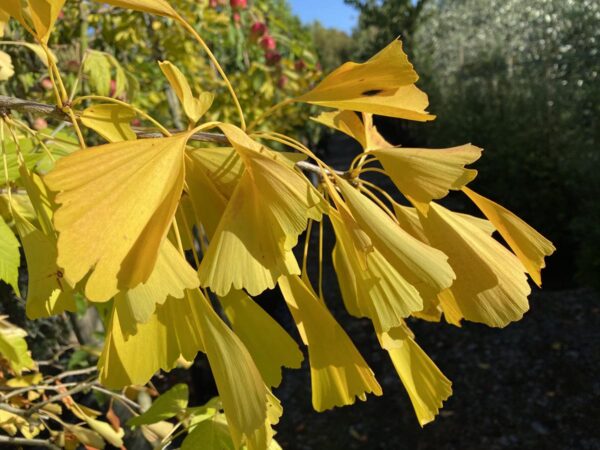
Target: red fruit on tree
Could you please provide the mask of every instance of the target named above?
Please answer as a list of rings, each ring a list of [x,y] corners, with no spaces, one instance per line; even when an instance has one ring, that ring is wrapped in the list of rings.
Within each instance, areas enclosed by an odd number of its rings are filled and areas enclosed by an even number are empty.
[[[230,0],[230,4],[231,8],[235,10],[239,9],[243,9],[247,8],[247,0]]]
[[[45,90],[50,90],[53,88],[53,84],[51,80],[47,77],[43,79],[42,79],[40,83],[41,87]]]
[[[264,35],[260,41],[260,44],[263,49],[268,52],[268,51],[272,51],[276,49],[276,42],[275,40],[272,36],[268,35]]]
[[[266,24],[262,22],[256,22],[254,23],[253,23],[250,29],[250,33],[251,39],[257,41],[258,39],[266,34],[268,29]]]
[[[306,67],[306,63],[301,59],[298,60],[297,59],[294,65],[295,69],[295,70],[299,72],[303,71]]]
[[[289,81],[287,76],[285,75],[281,75],[278,80],[278,86],[280,89],[284,89]]]
[[[266,60],[267,64],[272,66],[276,65],[280,62],[282,57],[280,53],[276,51],[271,50],[266,52],[265,55]]]
[[[43,118],[38,117],[38,118],[35,119],[32,126],[34,130],[42,130],[47,128],[49,126],[48,125],[47,121]]]

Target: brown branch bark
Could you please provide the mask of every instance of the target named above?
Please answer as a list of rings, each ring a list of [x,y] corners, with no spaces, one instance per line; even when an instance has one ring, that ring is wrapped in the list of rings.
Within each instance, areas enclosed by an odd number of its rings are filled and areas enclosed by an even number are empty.
[[[11,111],[41,115],[57,118],[66,122],[70,122],[69,117],[55,106],[0,95],[0,115],[9,113]],[[195,141],[204,142],[209,142],[227,145],[231,145],[225,135],[218,133],[200,132],[193,135],[190,139]],[[324,172],[318,165],[305,161],[301,161],[295,165],[302,170],[320,175]],[[139,138],[157,138],[164,136],[160,133],[134,128],[134,131]],[[335,170],[334,172],[339,175],[345,175],[344,172]],[[182,130],[169,130],[176,134]]]

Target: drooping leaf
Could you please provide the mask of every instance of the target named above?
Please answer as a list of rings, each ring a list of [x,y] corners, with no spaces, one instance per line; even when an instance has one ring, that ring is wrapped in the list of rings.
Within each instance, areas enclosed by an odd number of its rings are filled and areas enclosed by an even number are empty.
[[[70,284],[64,279],[62,270],[57,264],[57,244],[54,236],[46,234],[35,227],[25,218],[15,212],[15,222],[24,250],[28,271],[28,284],[26,310],[27,316],[31,319],[46,317],[68,311],[76,311],[74,292]]]
[[[58,17],[65,2],[65,0],[28,0],[30,16],[38,39],[44,43],[47,43],[55,22]]]
[[[454,278],[454,274],[447,262],[447,256],[440,251],[419,241],[406,232],[377,205],[344,180],[338,178],[337,182],[353,215],[362,228],[372,240],[375,246],[395,269],[411,284],[421,291],[423,285],[438,292],[450,286]]]
[[[299,234],[306,228],[308,219],[320,220],[325,207],[324,201],[307,179],[294,170],[284,158],[253,141],[241,130],[231,125],[220,126],[244,162],[245,170],[228,203],[199,269],[199,274],[202,286],[209,287],[220,296],[227,294],[232,288],[238,290],[245,289],[253,296],[275,286],[277,279],[283,274],[299,274],[300,270],[291,251],[296,244]]]
[[[199,287],[199,282],[196,271],[190,266],[170,241],[166,239],[162,243],[155,266],[148,280],[132,289],[117,294],[114,301],[119,303],[121,314],[121,327],[127,334],[134,334],[138,323],[148,323],[158,306],[164,304],[168,298],[179,299],[185,297],[185,289],[194,289]]]
[[[556,250],[551,242],[522,220],[505,208],[465,187],[464,186],[463,191],[477,206],[484,214],[498,231],[505,240],[524,266],[535,283],[541,287],[541,271],[545,266],[545,262],[544,258],[551,255]]]
[[[27,334],[24,330],[15,326],[6,320],[6,316],[0,316],[0,353],[9,363],[11,368],[17,375],[21,375],[22,371],[34,369],[35,363],[32,359],[26,342],[24,338]]]
[[[407,335],[400,326],[385,333],[378,333],[378,337],[383,348],[387,350],[397,372],[409,395],[421,427],[434,420],[444,401],[448,399],[452,393],[451,383],[421,348],[416,343],[412,337]]]
[[[467,320],[483,323],[495,327],[503,327],[514,321],[519,320],[529,308],[527,297],[530,291],[523,265],[514,255],[498,242],[471,222],[439,205],[432,202],[427,216],[420,215],[423,228],[430,242],[449,256],[449,262],[456,274],[456,280],[450,288],[452,296],[441,294],[444,301],[454,301],[451,315],[456,322],[457,311]],[[446,304],[443,300],[441,304],[443,310]]]
[[[60,206],[53,217],[58,233],[58,265],[64,268],[65,277],[73,286],[90,273],[85,289],[86,296],[93,301],[107,301],[119,291],[133,288],[148,279],[155,265],[160,245],[165,237],[174,215],[182,192],[184,177],[183,160],[188,134],[181,134],[172,137],[113,143],[76,152],[58,161],[55,169],[43,178],[50,189],[57,192],[56,201]]]
[[[382,391],[371,370],[350,339],[325,306],[297,275],[279,278],[279,285],[297,326],[303,341],[308,348],[311,371],[312,401],[315,410],[322,411],[335,407],[353,404],[357,397],[364,401],[368,392],[378,396],[382,395]]]
[[[120,388],[131,385],[144,385],[160,369],[169,371],[175,367],[180,358],[189,361],[193,361],[197,353],[203,349],[202,337],[200,333],[201,322],[199,318],[202,313],[198,302],[187,295],[180,299],[170,298],[156,308],[155,312],[146,323],[138,324],[134,334],[129,333],[130,326],[123,325],[124,320],[127,321],[131,314],[123,302],[115,302],[109,318],[105,343],[98,365],[101,383],[111,388]]]
[[[303,356],[296,343],[278,323],[261,308],[258,304],[242,291],[231,291],[228,295],[220,298],[225,313],[231,324],[234,331],[247,348],[258,368],[266,384],[271,387],[277,387],[282,381],[282,367],[295,368],[300,368]]]
[[[0,216],[0,279],[10,285],[19,297],[20,293],[18,283],[18,271],[20,264],[20,254],[19,249],[20,245],[13,232],[3,219]]]
[[[142,414],[133,418],[128,421],[128,426],[136,426],[152,424],[156,423],[160,421],[169,419],[184,411],[188,404],[188,400],[189,394],[187,385],[181,383],[174,386],[160,396],[152,403],[151,407]]]
[[[423,309],[423,302],[417,289],[406,281],[382,255],[377,249],[367,255],[367,262],[365,270],[361,267],[351,241],[342,221],[337,213],[331,212],[330,215],[336,236],[337,241],[335,246],[333,258],[342,294],[346,305],[352,305],[348,311],[359,317],[369,317],[374,323],[377,330],[387,331],[403,323],[403,319],[412,313]]]

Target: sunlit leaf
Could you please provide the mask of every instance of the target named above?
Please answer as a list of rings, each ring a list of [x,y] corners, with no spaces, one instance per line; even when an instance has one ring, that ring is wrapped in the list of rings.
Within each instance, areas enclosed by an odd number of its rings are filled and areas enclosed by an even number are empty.
[[[85,109],[80,117],[81,121],[85,126],[94,130],[109,142],[118,142],[130,140],[135,140],[137,137],[131,126],[131,122],[136,116],[133,111],[118,104],[103,104],[91,106]]]
[[[18,271],[20,264],[20,254],[19,249],[20,245],[13,232],[3,219],[0,216],[0,279],[10,285],[19,297],[20,293],[18,283]]]
[[[335,407],[353,404],[356,398],[365,400],[368,393],[382,396],[382,391],[373,373],[345,332],[310,288],[298,276],[280,277],[279,285],[297,326],[303,341],[308,347],[311,372],[312,398],[313,407],[319,412]]]
[[[107,301],[120,290],[130,289],[147,280],[155,265],[160,245],[165,237],[177,207],[183,187],[183,157],[188,135],[182,134],[173,137],[113,143],[76,152],[58,161],[54,170],[44,178],[49,188],[60,193],[55,198],[60,206],[53,217],[58,234],[58,265],[64,268],[65,278],[73,285],[81,280],[90,272],[85,289],[86,296],[93,301]]]
[[[187,408],[189,394],[187,385],[181,383],[174,386],[154,400],[150,408],[142,414],[133,418],[128,421],[128,426],[135,426],[152,424],[164,420],[172,418]]]

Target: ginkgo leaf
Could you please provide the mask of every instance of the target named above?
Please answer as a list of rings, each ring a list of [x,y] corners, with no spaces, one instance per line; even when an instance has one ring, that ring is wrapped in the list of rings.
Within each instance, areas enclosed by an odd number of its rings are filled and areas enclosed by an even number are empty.
[[[208,111],[214,99],[214,94],[207,92],[202,92],[198,98],[194,96],[187,80],[178,68],[168,61],[159,62],[160,68],[172,87],[183,107],[185,113],[189,120],[194,124]]]
[[[447,195],[450,190],[458,190],[476,177],[478,171],[464,168],[465,165],[475,162],[481,155],[481,149],[468,144],[462,146],[446,149],[390,148],[371,151],[380,160],[386,172],[401,192],[413,201],[426,204],[433,199],[438,199]]]
[[[166,0],[98,0],[104,3],[123,8],[128,9],[145,12],[175,18],[179,17],[178,13],[174,10]]]
[[[272,289],[281,275],[299,274],[300,270],[291,249],[296,245],[298,237],[306,227],[309,219],[320,220],[325,208],[324,200],[305,177],[290,167],[281,155],[271,151],[252,140],[241,130],[231,125],[220,125],[223,131],[234,146],[244,163],[245,170],[229,201],[200,266],[199,273],[202,286],[209,287],[220,296],[227,294],[231,288],[238,290],[246,289],[250,295],[258,295],[266,289]]]
[[[75,405],[69,410],[77,417],[84,421],[87,425],[107,442],[113,446],[119,448],[123,447],[123,438],[125,433],[122,427],[116,430],[108,423],[91,417],[85,412],[83,406]]]
[[[15,222],[24,250],[28,271],[28,283],[26,309],[28,318],[33,319],[52,316],[67,311],[75,311],[76,307],[73,289],[63,277],[63,272],[57,264],[57,244],[54,236],[46,234],[35,227],[26,219],[15,212]]]
[[[187,295],[180,299],[169,298],[163,305],[158,305],[155,312],[146,323],[138,324],[134,334],[129,334],[127,325],[131,314],[124,302],[115,302],[109,317],[109,323],[104,348],[98,363],[100,381],[109,388],[120,388],[131,385],[144,385],[160,369],[168,371],[174,368],[180,358],[192,362],[197,354],[203,348],[199,316],[202,312],[198,303]]]
[[[2,8],[0,5],[0,37],[4,37],[5,31],[7,24],[10,19],[10,15],[6,11],[2,10]]]
[[[151,406],[144,413],[132,418],[128,422],[128,426],[135,426],[151,424],[174,417],[181,412],[184,411],[188,404],[189,390],[187,384],[179,383],[174,386],[154,400]]]
[[[9,363],[11,368],[17,375],[21,375],[22,371],[34,369],[35,363],[32,359],[26,342],[24,338],[28,335],[24,330],[12,324],[6,320],[6,316],[0,316],[0,353]]]
[[[214,450],[236,450],[226,421],[217,419],[204,421],[197,425],[186,437],[182,443],[181,450],[195,450],[199,449]]]
[[[60,206],[53,217],[58,234],[58,265],[64,268],[65,277],[73,286],[89,273],[85,289],[86,296],[93,301],[107,301],[120,290],[130,289],[147,280],[153,270],[161,243],[165,237],[180,199],[184,180],[184,151],[189,134],[181,134],[172,137],[113,143],[76,152],[58,161],[55,169],[43,178],[50,189],[59,192],[55,199]]]
[[[453,298],[454,302],[451,321],[456,321],[457,309],[466,320],[484,323],[494,327],[504,327],[509,323],[520,319],[529,308],[527,297],[530,292],[524,268],[518,259],[503,246],[470,221],[432,202],[427,217],[421,215],[421,221],[425,232],[430,242],[449,256],[449,262],[456,274],[456,280],[450,288],[453,297],[442,294],[442,308]]]
[[[454,274],[447,262],[447,256],[440,251],[427,245],[416,239],[405,231],[378,206],[343,179],[339,178],[336,181],[352,214],[365,232],[369,235],[375,246],[394,268],[412,285],[421,291],[421,286],[424,285],[438,292],[450,286],[454,278]]]
[[[65,1],[66,0],[28,0],[30,16],[36,32],[37,38],[42,42],[47,43],[55,22],[60,13]]]
[[[20,254],[19,249],[20,245],[13,232],[3,219],[0,216],[0,279],[10,285],[19,297],[20,293],[18,283],[18,271],[20,264]]]
[[[193,294],[193,298],[200,311],[198,318],[204,346],[223,406],[233,440],[237,448],[244,437],[252,436],[256,431],[263,428],[267,419],[267,389],[256,366],[247,350],[239,338],[223,322],[200,291],[196,290]]]
[[[367,141],[365,127],[363,123],[355,112],[351,111],[327,111],[329,112],[324,112],[315,118],[310,119],[314,121],[339,131],[353,138],[360,143],[363,148],[367,148]]]
[[[414,85],[418,77],[402,48],[401,42],[396,40],[366,62],[361,64],[350,62],[346,63],[334,71],[309,92],[297,98],[298,101],[344,110],[359,111],[388,116],[422,121],[434,119],[425,110],[428,104],[427,96]]]
[[[23,24],[25,23],[23,19],[22,11],[21,0],[3,0],[0,6],[0,12],[3,12],[10,17],[14,18]]]
[[[519,259],[535,283],[541,287],[541,271],[545,266],[545,262],[544,258],[551,255],[556,250],[553,244],[547,239],[526,223],[504,207],[484,197],[465,187],[464,186],[463,191],[477,206],[480,209],[502,236]]]
[[[81,122],[87,127],[94,130],[109,142],[118,142],[138,139],[131,126],[131,122],[136,116],[135,112],[118,104],[101,104],[88,107],[83,112],[80,117]]]
[[[214,181],[206,172],[203,166],[199,164],[197,158],[188,157],[186,167],[186,183],[190,201],[194,215],[194,222],[199,226],[201,225],[209,240],[212,240],[221,219],[226,208],[228,200],[221,192]],[[191,226],[192,222],[187,225]]]
[[[247,348],[258,368],[267,386],[276,388],[282,382],[282,367],[295,368],[300,368],[303,356],[296,343],[282,327],[253,300],[242,291],[232,291],[227,295],[220,298],[225,313],[234,331]]]
[[[82,426],[65,423],[64,425],[65,431],[73,435],[78,442],[84,445],[92,448],[101,450],[105,448],[105,443],[103,438],[95,431],[89,429]]]
[[[452,393],[451,383],[428,356],[417,344],[412,337],[407,335],[403,328],[391,329],[388,333],[378,333],[378,337],[383,348],[387,350],[397,372],[409,395],[421,427],[434,420],[444,401],[448,399]]]
[[[367,267],[365,271],[361,268],[355,253],[350,239],[338,214],[332,211],[330,215],[336,236],[337,241],[334,256],[334,261],[342,292],[345,296],[354,295],[356,299],[344,299],[346,304],[356,304],[360,313],[359,317],[369,317],[374,323],[377,330],[387,331],[403,323],[403,319],[412,313],[423,309],[423,302],[417,289],[408,283],[383,256],[377,249],[367,255]],[[340,274],[344,267],[349,272]],[[351,283],[353,287],[347,285]]]
[[[311,372],[312,398],[313,407],[320,412],[334,407],[353,404],[356,397],[364,401],[367,394],[372,393],[378,396],[382,395],[382,391],[371,370],[350,339],[325,306],[298,276],[280,277],[279,285],[297,326],[303,341],[308,347]]]
[[[121,326],[130,333],[134,334],[138,323],[147,323],[156,310],[157,305],[162,305],[169,297],[179,299],[184,297],[186,289],[194,289],[199,287],[199,282],[196,271],[189,265],[180,253],[167,238],[162,243],[154,269],[147,281],[128,291],[119,292],[114,299],[122,305],[122,314]],[[124,320],[126,309],[129,313],[128,320]]]

